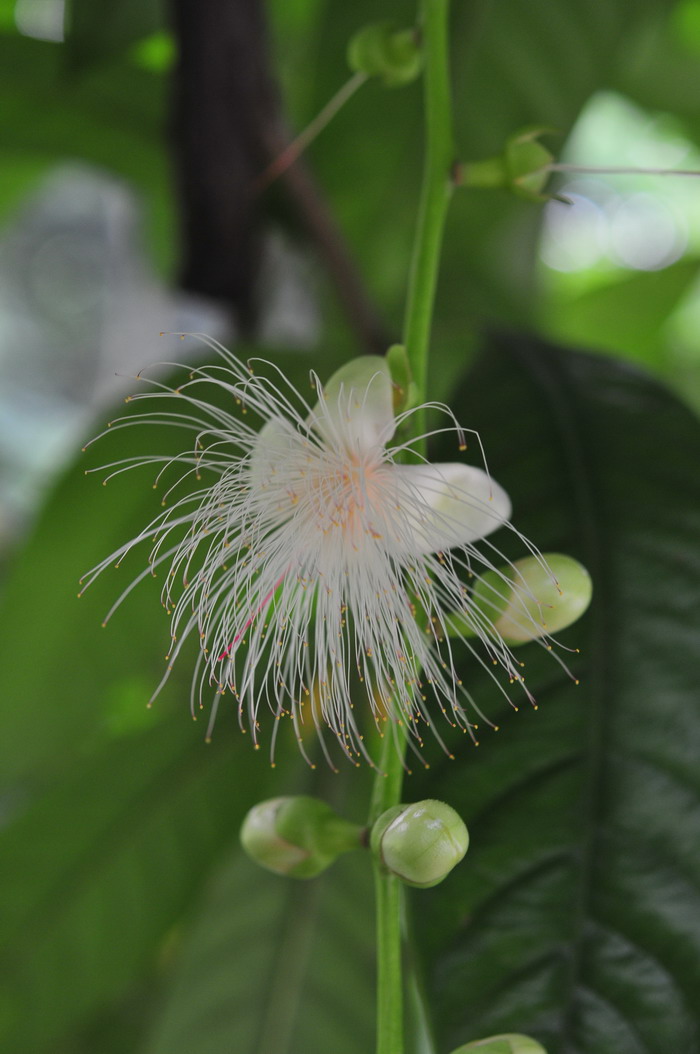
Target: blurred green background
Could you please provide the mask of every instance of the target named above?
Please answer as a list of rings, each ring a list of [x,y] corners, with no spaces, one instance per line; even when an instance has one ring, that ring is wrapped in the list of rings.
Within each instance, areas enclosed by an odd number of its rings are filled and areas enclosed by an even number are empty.
[[[115,412],[138,370],[154,360],[202,357],[202,347],[159,332],[202,331],[278,362],[302,385],[311,367],[325,377],[349,355],[381,349],[399,337],[422,161],[421,83],[394,92],[370,82],[351,100],[286,177],[262,191],[256,183],[266,166],[347,80],[346,43],[354,31],[378,16],[414,23],[412,3],[320,0],[0,0],[0,769],[0,1047],[16,1054],[316,1054],[358,1054],[373,1048],[372,889],[365,860],[346,859],[320,880],[296,885],[256,872],[237,850],[237,828],[250,804],[273,793],[319,793],[360,822],[366,810],[370,772],[309,770],[283,739],[273,769],[223,709],[211,746],[188,717],[189,675],[185,660],[152,711],[144,706],[161,674],[169,627],[149,581],[103,631],[100,621],[131,576],[110,572],[78,602],[77,579],[155,515],[150,473],[128,473],[103,488],[84,468],[143,450],[143,438],[129,428],[105,452],[79,449]],[[449,217],[433,334],[431,397],[448,399],[465,426],[479,428],[495,475],[513,494],[517,525],[541,548],[571,551],[591,567],[597,600],[585,623],[563,636],[580,688],[544,653],[526,654],[541,710],[516,716],[465,655],[464,676],[504,731],[450,763],[431,745],[427,769],[407,782],[408,797],[442,796],[460,808],[474,835],[468,859],[442,887],[419,894],[411,944],[416,993],[410,1050],[440,1054],[490,1031],[531,1031],[554,1054],[700,1053],[700,802],[698,709],[700,465],[700,184],[690,178],[561,174],[551,186],[572,202],[531,205],[499,192],[458,192]],[[453,0],[452,47],[456,139],[463,160],[494,155],[511,133],[531,123],[554,129],[547,142],[559,159],[577,165],[700,169],[700,0]],[[179,437],[150,431],[159,452],[180,450]]]

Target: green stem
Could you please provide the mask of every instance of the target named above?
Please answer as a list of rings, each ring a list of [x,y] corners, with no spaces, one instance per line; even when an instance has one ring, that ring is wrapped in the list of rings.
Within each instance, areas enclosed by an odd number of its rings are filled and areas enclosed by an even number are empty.
[[[422,23],[425,58],[425,81],[424,94],[426,125],[426,149],[423,182],[409,280],[403,339],[420,402],[425,400],[429,344],[444,224],[453,189],[452,168],[454,160],[448,54],[448,28],[449,0],[421,0]],[[416,413],[416,433],[425,433],[424,413]]]
[[[375,881],[377,968],[377,987],[382,999],[377,1018],[377,1029],[376,1048],[377,1054],[402,1054],[404,1049],[403,1032],[403,992],[401,956],[402,952],[402,939],[401,924],[403,891],[399,879],[392,876],[381,875],[375,862]]]
[[[369,816],[370,827],[382,813],[400,802],[403,780],[403,762],[406,746],[406,732],[403,725],[396,725],[394,730],[390,717],[386,723],[386,729],[383,736],[377,772],[374,783]]]
[[[377,858],[373,861],[376,912],[377,978],[377,1031],[376,1048],[377,1054],[403,1054],[403,1017],[402,940],[401,926],[403,891],[400,881],[382,871]],[[397,736],[392,735],[393,730],[387,721],[382,744],[370,809],[370,826],[385,810],[400,802],[403,777],[403,760],[406,744],[406,735],[403,726],[396,728]]]
[[[426,154],[422,189],[408,287],[403,339],[420,401],[425,400],[430,335],[445,219],[452,192],[453,149],[448,54],[448,28],[449,0],[421,0],[421,17],[425,58],[424,92],[426,131]],[[398,880],[383,873],[375,860],[375,876],[377,931],[377,1054],[403,1054],[403,993],[401,951],[402,888]],[[386,727],[370,810],[370,825],[388,808],[399,803],[401,799],[407,729],[403,726]],[[425,431],[424,411],[419,411],[411,419],[413,436],[421,436]]]

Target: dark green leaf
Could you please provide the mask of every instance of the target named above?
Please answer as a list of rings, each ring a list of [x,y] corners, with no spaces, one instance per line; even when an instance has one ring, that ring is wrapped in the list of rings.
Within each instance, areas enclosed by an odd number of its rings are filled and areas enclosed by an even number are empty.
[[[540,704],[537,714],[510,689],[522,712],[515,716],[477,667],[465,663],[462,676],[485,711],[503,727],[498,736],[485,735],[478,753],[450,762],[437,757],[429,774],[410,785],[411,796],[442,798],[461,811],[473,842],[465,862],[438,890],[415,895],[419,940],[427,964],[433,1017],[443,1051],[480,1036],[507,1031],[533,1033],[552,1054],[654,1054],[698,1050],[700,1022],[696,993],[700,985],[700,820],[698,664],[700,629],[700,426],[692,414],[649,378],[606,359],[559,352],[522,338],[496,340],[455,404],[463,421],[481,430],[493,473],[513,495],[515,523],[544,550],[564,550],[582,559],[594,577],[594,602],[591,614],[561,637],[566,644],[583,648],[581,656],[559,652],[582,680],[578,688],[547,652],[532,645],[518,654],[527,661],[527,682]]]
[[[0,967],[10,980],[0,1014],[0,1034],[9,1048],[24,1053],[55,1050],[59,1041],[111,1008],[140,977],[153,970],[154,957],[167,929],[175,925],[224,845],[235,836],[243,811],[270,791],[270,770],[263,755],[253,753],[249,739],[232,732],[233,714],[224,701],[211,748],[204,745],[205,721],[193,726],[188,711],[190,669],[186,654],[152,712],[144,706],[162,673],[164,647],[169,640],[168,621],[159,604],[157,583],[147,581],[105,631],[99,625],[107,609],[143,566],[143,555],[99,582],[78,602],[77,579],[87,568],[144,527],[160,507],[151,469],[121,475],[102,488],[99,475],[86,478],[82,467],[145,453],[175,454],[190,440],[176,430],[145,426],[114,431],[80,458],[58,485],[8,583],[0,616],[0,703],[5,732],[0,750],[6,790],[2,807],[11,820],[0,838]],[[280,790],[293,791],[291,771],[299,760],[295,741],[289,752],[283,735],[278,749]],[[302,388],[309,367],[302,356],[287,359],[288,370]]]
[[[244,812],[259,796],[271,791],[271,770],[245,739],[233,746],[231,732],[221,729],[209,748],[182,713],[178,719],[105,746],[64,779],[55,782],[47,793],[5,830],[0,841],[0,970],[6,980],[0,1024],[0,1044],[4,1049],[30,1054],[54,1050],[61,1037],[123,995],[136,977],[153,969],[156,952],[182,914],[223,847],[235,837]]]
[[[363,1054],[374,1046],[374,963],[371,866],[367,854],[353,854],[338,861],[328,873],[318,879],[302,882],[263,873],[238,851],[216,877],[190,935],[171,992],[150,1044],[145,1049],[148,1054],[216,1054],[228,1050],[243,1054],[326,1054]]]

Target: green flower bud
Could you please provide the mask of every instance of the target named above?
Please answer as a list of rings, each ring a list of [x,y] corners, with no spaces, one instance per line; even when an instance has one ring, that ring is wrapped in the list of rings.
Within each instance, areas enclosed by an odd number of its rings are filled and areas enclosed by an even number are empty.
[[[498,572],[489,571],[481,577],[473,592],[472,603],[492,624],[494,629],[508,644],[515,645],[546,636],[565,628],[578,619],[588,607],[592,596],[592,581],[586,568],[573,558],[560,554],[544,554],[542,558],[527,557]]]
[[[366,26],[353,35],[349,43],[347,55],[349,67],[356,72],[361,72],[370,77],[379,77],[387,87],[397,87],[408,83],[417,78],[422,69],[423,59],[418,32],[414,29],[397,29],[396,24],[388,21],[384,21]]]
[[[464,163],[456,167],[456,182],[461,186],[492,188],[499,187],[508,189],[520,197],[532,201],[546,201],[550,196],[543,192],[549,176],[549,166],[553,160],[553,155],[538,141],[541,136],[552,130],[540,127],[528,127],[517,132],[507,140],[503,152],[497,156],[480,161]]]
[[[506,166],[511,190],[517,195],[531,201],[547,200],[548,196],[542,192],[550,175],[547,166],[553,161],[553,155],[537,140],[549,130],[538,126],[523,129],[507,140],[505,151]]]
[[[323,871],[343,852],[360,847],[362,828],[342,819],[323,801],[307,796],[273,798],[258,804],[249,811],[242,825],[240,837],[243,848],[252,860],[267,869],[279,874],[300,878],[313,877]]]
[[[457,1048],[452,1054],[470,1054],[474,1052],[478,1054],[546,1054],[545,1049],[537,1042],[529,1037],[519,1034],[502,1034],[471,1042]]]
[[[378,857],[386,870],[408,884],[421,888],[428,888],[441,882],[465,855],[470,841],[466,827],[454,809],[440,801],[428,799],[409,805],[402,804],[391,808],[383,813],[373,826],[370,841],[372,850]]]

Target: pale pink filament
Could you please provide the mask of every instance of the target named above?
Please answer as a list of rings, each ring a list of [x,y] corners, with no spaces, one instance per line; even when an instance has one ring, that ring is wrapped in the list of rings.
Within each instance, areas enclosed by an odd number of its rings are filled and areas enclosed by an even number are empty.
[[[269,603],[278,587],[282,584],[286,575],[286,570],[263,598],[246,622],[241,630],[236,635],[233,641],[218,657],[218,661],[220,661],[228,656],[233,648],[240,642],[247,630],[260,613]]]

